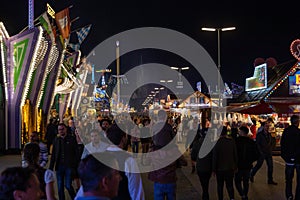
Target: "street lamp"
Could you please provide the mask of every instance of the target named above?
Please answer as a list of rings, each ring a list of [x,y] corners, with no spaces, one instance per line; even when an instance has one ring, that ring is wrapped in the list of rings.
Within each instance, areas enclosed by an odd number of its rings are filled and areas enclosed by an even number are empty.
[[[188,67],[171,67],[171,69],[173,69],[177,71],[178,71],[178,79],[176,88],[183,88],[182,73],[183,70],[187,70],[190,68]]]
[[[120,76],[119,78],[120,74],[120,60],[119,56],[120,58],[119,47],[119,41],[116,41],[116,58],[117,74],[117,109],[119,108],[120,98]]]
[[[221,66],[220,57],[220,32],[235,30],[237,28],[235,27],[216,28],[210,28],[204,27],[200,30],[205,31],[210,31],[214,32],[217,31],[218,48],[218,71],[219,69],[218,78],[218,90],[219,88],[218,97],[218,106],[220,107],[221,100],[220,79],[220,75],[221,71],[220,70]]]
[[[171,79],[169,80],[160,80],[161,83],[165,83],[165,84],[167,88],[167,86],[168,83],[172,83],[174,81]],[[167,102],[168,93],[168,89],[166,88],[166,100]]]

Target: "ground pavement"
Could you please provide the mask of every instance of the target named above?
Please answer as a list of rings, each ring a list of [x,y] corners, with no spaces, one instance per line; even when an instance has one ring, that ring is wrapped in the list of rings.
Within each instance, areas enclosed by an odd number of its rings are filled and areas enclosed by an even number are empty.
[[[274,156],[274,180],[279,184],[276,186],[267,184],[266,166],[265,162],[262,167],[258,172],[254,179],[254,183],[250,183],[249,194],[249,199],[258,200],[285,200],[284,193],[285,184],[284,177],[284,164],[282,159],[278,156]],[[177,173],[178,177],[177,188],[177,200],[200,200],[202,192],[200,184],[198,178],[196,174],[191,174],[190,156],[188,152],[185,152],[185,156],[189,161],[189,165],[185,167],[178,168]],[[21,165],[21,155],[5,155],[0,157],[0,169],[1,173],[6,167],[12,166]],[[142,174],[146,200],[153,200],[153,183],[147,179],[147,174]],[[216,181],[215,177],[211,177],[210,186],[209,190],[211,199],[213,200],[217,199]],[[235,189],[235,199],[240,199],[240,197]],[[224,187],[225,199],[229,199],[226,191]],[[294,185],[295,187],[295,180]]]

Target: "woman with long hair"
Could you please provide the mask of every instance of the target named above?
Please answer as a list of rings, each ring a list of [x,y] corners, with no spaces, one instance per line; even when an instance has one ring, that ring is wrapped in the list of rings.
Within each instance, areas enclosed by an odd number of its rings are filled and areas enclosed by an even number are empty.
[[[41,199],[53,200],[57,200],[56,199],[54,192],[54,185],[55,179],[54,172],[48,169],[46,169],[42,167],[38,164],[39,159],[40,149],[39,145],[36,143],[29,143],[25,145],[23,152],[23,158],[25,162],[22,163],[23,167],[32,168],[35,172],[39,180],[40,184],[40,188],[43,193]]]

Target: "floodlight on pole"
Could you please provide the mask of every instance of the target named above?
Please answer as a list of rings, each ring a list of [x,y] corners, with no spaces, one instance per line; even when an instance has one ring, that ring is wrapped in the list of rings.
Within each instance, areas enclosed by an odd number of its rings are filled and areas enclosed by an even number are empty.
[[[221,66],[221,61],[220,44],[220,32],[222,32],[234,30],[237,28],[235,27],[225,27],[219,28],[221,27],[217,28],[209,27],[210,28],[206,27],[201,28],[202,31],[208,31],[215,32],[216,30],[217,34],[218,48],[218,70],[219,72],[218,75],[218,106],[222,105],[221,104],[221,96],[220,79],[221,78],[220,76],[221,70],[220,72]]]
[[[117,75],[116,73],[117,77],[117,109],[119,108],[120,98],[120,81],[119,77],[120,73],[120,60],[119,56],[120,58],[119,49],[119,41],[116,41],[116,59]]]
[[[167,85],[168,83],[172,83],[174,81],[171,79],[167,80],[160,80],[161,83],[165,83],[166,86],[167,87]],[[166,88],[166,100],[168,96],[168,92]]]
[[[178,79],[176,88],[181,88],[181,89],[183,88],[182,73],[183,70],[188,70],[189,68],[188,66],[180,67],[176,67],[172,66],[171,69],[173,69],[177,71],[178,71]]]

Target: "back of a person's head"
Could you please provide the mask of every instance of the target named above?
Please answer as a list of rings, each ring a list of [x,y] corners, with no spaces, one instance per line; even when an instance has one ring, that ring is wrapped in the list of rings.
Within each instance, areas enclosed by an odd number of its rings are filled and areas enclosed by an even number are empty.
[[[228,127],[224,126],[223,125],[222,130],[220,135],[222,136],[226,136],[227,134],[227,128]]]
[[[272,117],[268,117],[267,120],[268,123],[274,123],[274,121]]]
[[[157,114],[159,120],[165,120],[167,117],[167,113],[163,110],[159,110],[158,112],[158,116]]]
[[[14,167],[9,167],[4,170],[1,174],[0,181],[0,200],[13,200],[14,198],[14,194],[13,194],[15,190],[26,191],[29,186],[29,181],[31,177],[34,173],[34,170],[30,168]]]
[[[23,153],[24,160],[30,165],[34,165],[37,164],[39,157],[40,152],[40,148],[38,144],[33,142],[29,142],[31,143],[27,143],[24,148]]]
[[[117,124],[113,124],[108,128],[107,133],[107,137],[113,144],[118,145],[121,143],[122,138],[126,136],[126,134],[123,130],[119,128]]]
[[[245,126],[241,126],[239,129],[243,134],[247,135],[249,133],[249,129]]]
[[[91,191],[97,191],[99,188],[99,183],[104,177],[109,176],[113,173],[112,172],[113,167],[117,167],[119,166],[115,163],[118,162],[114,158],[112,154],[108,152],[99,152],[101,153],[96,153],[90,154],[80,161],[78,168],[78,172],[84,192]]]
[[[297,115],[292,115],[290,119],[292,125],[294,125],[298,126],[299,124],[299,116]]]

